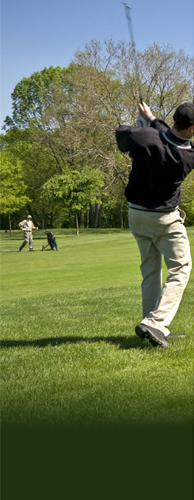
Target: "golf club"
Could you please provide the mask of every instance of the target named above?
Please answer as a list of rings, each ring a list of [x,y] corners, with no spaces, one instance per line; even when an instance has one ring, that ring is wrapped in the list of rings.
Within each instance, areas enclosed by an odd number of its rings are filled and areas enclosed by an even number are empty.
[[[127,20],[132,47],[134,63],[135,63],[135,68],[138,85],[139,100],[142,105],[143,101],[141,85],[140,80],[139,66],[137,56],[136,47],[133,32],[132,21],[130,12],[131,8],[131,7],[126,4],[127,3],[122,2],[125,8],[125,12]],[[137,121],[137,125],[143,127],[148,126],[148,123],[140,114]]]
[[[136,75],[138,83],[138,87],[140,103],[142,103],[143,102],[141,86],[140,81],[139,66],[137,57],[136,48],[133,32],[132,21],[130,12],[131,8],[131,7],[127,5],[128,4],[122,2],[125,8],[125,12],[127,20],[129,30],[130,38],[132,46],[133,55],[135,66]]]

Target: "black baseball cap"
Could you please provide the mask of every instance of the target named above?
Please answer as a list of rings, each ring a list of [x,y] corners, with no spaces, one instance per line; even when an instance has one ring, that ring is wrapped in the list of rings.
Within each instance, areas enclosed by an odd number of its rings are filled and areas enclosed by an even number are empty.
[[[193,125],[194,125],[194,103],[191,103],[188,102],[181,104],[176,110],[173,116],[174,120],[176,123],[184,128],[187,128]]]

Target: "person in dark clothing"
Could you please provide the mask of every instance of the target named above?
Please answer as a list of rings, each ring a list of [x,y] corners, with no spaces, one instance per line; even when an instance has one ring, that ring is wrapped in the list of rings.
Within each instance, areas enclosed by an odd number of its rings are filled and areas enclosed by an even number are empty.
[[[47,235],[47,239],[48,243],[50,246],[51,250],[54,250],[55,247],[58,252],[58,247],[55,236],[54,235],[50,230],[46,229],[45,234]]]
[[[143,319],[140,324],[135,327],[136,334],[143,339],[147,338],[153,346],[161,345],[169,348],[168,338],[179,336],[170,332],[168,328],[178,309],[183,293],[188,281],[192,265],[188,238],[184,225],[185,213],[179,209],[181,198],[181,184],[194,167],[194,143],[190,141],[194,132],[194,103],[182,103],[173,114],[174,124],[171,129],[164,121],[154,117],[149,107],[144,102],[138,106],[141,114],[147,121],[148,126],[143,128],[120,125],[116,131],[116,138],[119,149],[123,152],[128,152],[132,159],[132,168],[125,194],[129,204],[129,225],[139,247],[141,258]],[[162,289],[162,254],[164,259],[169,272],[170,273]]]

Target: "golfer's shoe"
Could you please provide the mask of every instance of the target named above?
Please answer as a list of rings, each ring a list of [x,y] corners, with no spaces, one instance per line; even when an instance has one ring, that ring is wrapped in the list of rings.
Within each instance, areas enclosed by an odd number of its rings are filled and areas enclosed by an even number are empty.
[[[164,335],[163,332],[153,327],[148,326],[143,324],[140,324],[135,327],[135,331],[138,336],[142,339],[148,339],[151,345],[155,347],[160,346],[166,347],[170,347],[170,346],[166,340]]]
[[[19,252],[23,251],[22,250],[20,246],[19,248]]]
[[[165,337],[166,339],[173,338],[182,337],[182,338],[186,337],[186,334],[185,333],[177,334],[171,332]]]

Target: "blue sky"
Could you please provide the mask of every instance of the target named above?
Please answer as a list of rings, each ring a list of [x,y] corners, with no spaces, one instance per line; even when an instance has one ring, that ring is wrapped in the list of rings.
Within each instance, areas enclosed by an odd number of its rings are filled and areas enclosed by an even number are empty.
[[[6,115],[11,115],[11,94],[15,86],[23,77],[27,77],[36,71],[41,71],[44,67],[55,66],[67,67],[78,48],[84,49],[84,45],[92,39],[107,40],[112,36],[114,40],[129,40],[128,30],[124,8],[120,0],[5,0],[1,0],[1,124],[1,128]],[[189,0],[184,4],[182,0],[147,0],[129,0],[131,11],[135,41],[138,50],[142,51],[148,46],[155,42],[160,46],[169,44],[177,51],[182,48],[188,56],[194,56],[194,11],[193,0]]]

